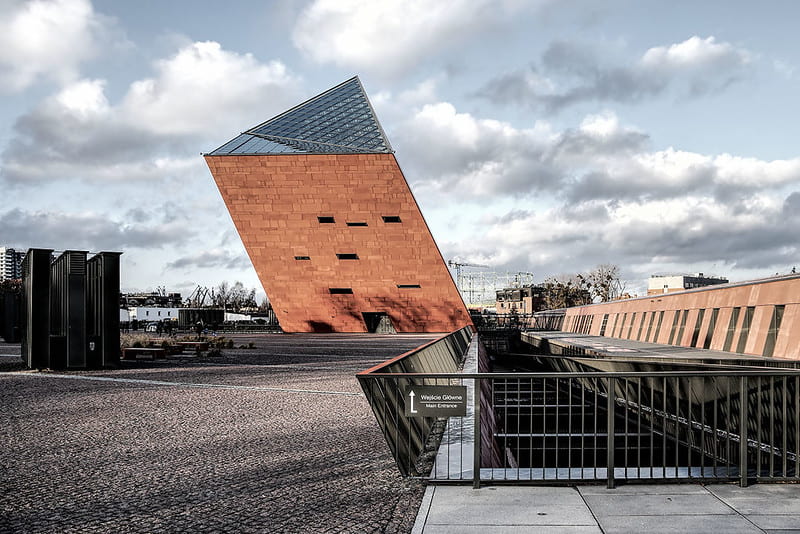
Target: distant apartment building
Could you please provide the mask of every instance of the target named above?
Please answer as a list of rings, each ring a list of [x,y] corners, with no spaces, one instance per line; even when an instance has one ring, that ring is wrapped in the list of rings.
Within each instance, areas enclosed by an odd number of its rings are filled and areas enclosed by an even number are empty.
[[[22,261],[25,255],[25,251],[7,247],[0,247],[0,280],[13,279],[22,279]]]
[[[542,287],[533,285],[512,288],[505,288],[496,292],[496,310],[498,314],[517,313],[532,313],[544,309],[544,291]]]
[[[652,295],[668,293],[709,286],[729,283],[728,278],[716,277],[706,277],[702,272],[695,275],[657,275],[651,276],[648,282],[648,295]]]

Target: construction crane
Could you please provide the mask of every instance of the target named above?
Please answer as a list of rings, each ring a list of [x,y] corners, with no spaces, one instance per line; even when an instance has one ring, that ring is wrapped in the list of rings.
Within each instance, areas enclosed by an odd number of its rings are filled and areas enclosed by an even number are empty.
[[[204,307],[206,299],[209,295],[209,288],[198,285],[188,298],[186,305],[188,307]],[[212,292],[212,300],[213,298],[213,290]]]
[[[465,283],[465,278],[462,272],[462,267],[489,268],[489,266],[485,265],[460,262],[453,260],[448,260],[447,266],[456,270],[456,284],[462,296],[467,304],[473,304],[475,301],[475,296],[476,290],[473,286],[473,282],[472,278],[469,278],[469,284]]]
[[[472,267],[484,269],[489,267],[485,265],[467,263],[450,260],[446,264],[456,272],[456,282],[458,289],[467,305],[492,305],[495,299],[495,295],[498,290],[511,287],[521,287],[533,284],[533,273],[527,272],[507,272],[503,273],[482,271],[470,272],[464,272],[463,267]]]
[[[452,260],[449,260],[447,263],[448,267],[455,269],[456,273],[456,283],[461,290],[462,286],[462,267],[490,268],[488,267],[490,266],[478,264],[463,263]]]

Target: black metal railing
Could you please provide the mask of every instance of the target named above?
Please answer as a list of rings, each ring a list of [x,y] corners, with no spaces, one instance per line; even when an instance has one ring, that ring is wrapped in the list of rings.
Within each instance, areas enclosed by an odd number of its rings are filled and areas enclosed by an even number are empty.
[[[404,417],[403,393],[408,385],[450,385],[461,384],[460,378],[456,373],[462,363],[473,334],[471,327],[465,327],[356,375],[399,468],[403,476],[418,477],[428,473],[447,424],[446,419]],[[440,373],[450,373],[452,378],[430,380],[423,377],[406,378],[427,372]]]
[[[483,482],[547,482],[606,481],[610,488],[618,481],[737,480],[742,484],[766,481],[800,481],[798,398],[800,375],[797,370],[763,369],[708,371],[495,373],[430,373],[376,368],[358,376],[403,475],[442,480],[471,482],[477,487]],[[465,417],[435,418],[405,418],[403,392],[407,385],[468,383],[471,391],[484,391],[483,395],[471,396],[472,409]],[[491,416],[493,424],[482,431],[481,419]],[[494,448],[500,454],[486,454],[486,447]]]
[[[513,313],[491,314],[474,313],[470,315],[473,323],[479,332],[498,330],[522,330],[545,331],[557,331],[561,330],[565,314],[565,309],[556,309],[530,313]]]

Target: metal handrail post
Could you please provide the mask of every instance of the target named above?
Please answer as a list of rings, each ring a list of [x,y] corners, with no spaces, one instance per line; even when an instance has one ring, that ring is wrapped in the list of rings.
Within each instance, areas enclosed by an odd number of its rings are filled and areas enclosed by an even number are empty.
[[[614,426],[615,412],[615,395],[616,379],[609,376],[607,388],[607,489],[615,489],[615,430]]]
[[[748,441],[747,434],[747,406],[748,402],[747,395],[747,381],[748,379],[745,375],[740,378],[740,441],[740,463],[739,467],[740,473],[740,486],[744,488],[748,486],[748,475],[747,471],[748,467],[747,456]]]
[[[473,474],[473,489],[480,489],[481,475],[480,471],[481,465],[481,428],[480,415],[481,393],[481,386],[482,382],[480,378],[474,378],[473,405],[474,422]]]

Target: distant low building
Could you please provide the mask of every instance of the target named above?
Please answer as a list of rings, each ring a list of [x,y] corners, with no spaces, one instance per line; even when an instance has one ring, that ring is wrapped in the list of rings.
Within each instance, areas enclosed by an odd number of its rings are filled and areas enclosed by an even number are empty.
[[[171,308],[159,307],[130,307],[128,309],[130,320],[147,321],[178,320],[180,308],[175,307]]]
[[[8,279],[22,279],[22,263],[26,250],[17,250],[13,248],[5,247],[0,247],[0,281]]]
[[[702,272],[695,275],[686,275],[682,274],[676,275],[657,275],[651,276],[648,282],[648,295],[662,294],[709,286],[729,283],[728,278],[716,277],[706,277]]]
[[[541,286],[533,285],[512,288],[505,288],[496,292],[496,302],[495,309],[498,314],[517,313],[532,313],[544,309],[544,290]]]

